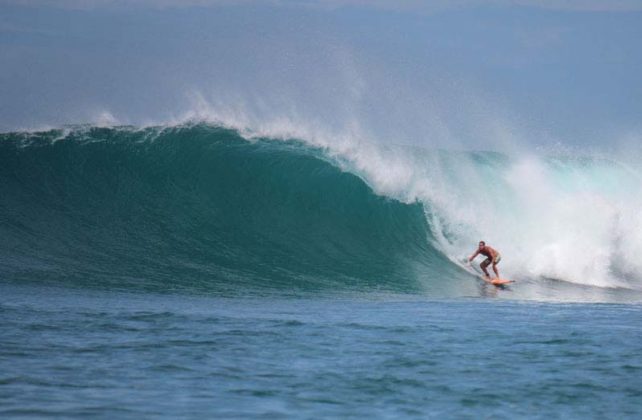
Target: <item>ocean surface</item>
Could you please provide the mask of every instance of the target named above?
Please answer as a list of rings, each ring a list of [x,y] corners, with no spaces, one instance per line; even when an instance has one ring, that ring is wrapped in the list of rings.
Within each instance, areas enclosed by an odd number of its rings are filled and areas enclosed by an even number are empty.
[[[343,418],[368,416],[378,418],[639,418],[642,414],[642,186],[635,164],[611,157],[430,150],[414,147],[319,141],[247,133],[209,123],[144,128],[79,126],[46,131],[0,134],[0,417]],[[481,239],[502,252],[501,275],[516,282],[501,289],[480,282],[478,267],[464,263]]]

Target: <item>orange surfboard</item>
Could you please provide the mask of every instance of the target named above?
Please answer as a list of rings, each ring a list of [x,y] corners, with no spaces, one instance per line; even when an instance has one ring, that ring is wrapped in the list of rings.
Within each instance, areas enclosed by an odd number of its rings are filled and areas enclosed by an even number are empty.
[[[514,283],[514,281],[505,279],[492,279],[492,280],[486,277],[482,277],[483,280],[488,283],[492,284],[496,286],[502,286],[507,284]]]

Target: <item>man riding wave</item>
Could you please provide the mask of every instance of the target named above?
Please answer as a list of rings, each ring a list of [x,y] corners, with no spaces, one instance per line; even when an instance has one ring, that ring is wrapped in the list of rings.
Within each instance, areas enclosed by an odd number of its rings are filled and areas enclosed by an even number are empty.
[[[467,260],[470,262],[474,259],[480,254],[481,254],[487,257],[480,265],[481,269],[485,273],[486,277],[490,280],[490,276],[487,270],[488,265],[492,264],[492,268],[495,274],[497,279],[499,279],[499,275],[497,267],[497,264],[501,261],[501,257],[500,253],[491,247],[486,245],[484,241],[480,241],[477,251]]]

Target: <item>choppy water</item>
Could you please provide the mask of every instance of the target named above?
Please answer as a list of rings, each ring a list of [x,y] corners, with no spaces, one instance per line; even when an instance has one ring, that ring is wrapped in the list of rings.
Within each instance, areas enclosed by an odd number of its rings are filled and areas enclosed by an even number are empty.
[[[34,416],[136,418],[141,416],[218,418],[277,417],[318,418],[322,417],[555,418],[638,418],[642,410],[642,311],[640,305],[535,303],[482,298],[435,300],[407,295],[384,295],[289,298],[274,297],[232,298],[111,292],[104,291],[5,285],[1,287],[0,416]]]

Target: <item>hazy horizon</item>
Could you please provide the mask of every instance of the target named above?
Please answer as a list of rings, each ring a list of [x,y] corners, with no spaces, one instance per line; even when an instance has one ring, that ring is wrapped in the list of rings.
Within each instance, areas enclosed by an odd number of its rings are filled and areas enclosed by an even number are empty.
[[[7,1],[0,3],[0,98],[0,130],[6,131],[88,123],[147,125],[179,122],[189,118],[218,120],[233,125],[280,127],[287,132],[359,133],[363,137],[386,142],[443,146],[462,145],[499,148],[514,140],[531,144],[564,144],[590,147],[640,138],[642,108],[642,46],[642,9],[637,2],[542,2],[430,2],[366,2],[356,1],[308,2],[202,1],[177,2],[167,0],[156,2],[89,1],[35,2]]]

